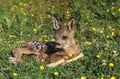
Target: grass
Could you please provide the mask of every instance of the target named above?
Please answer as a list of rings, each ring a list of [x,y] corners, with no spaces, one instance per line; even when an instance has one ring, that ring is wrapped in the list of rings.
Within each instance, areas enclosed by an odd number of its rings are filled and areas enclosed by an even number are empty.
[[[111,1],[103,0],[90,0],[89,2],[86,0],[68,0],[70,1],[64,0],[65,1],[59,0],[48,1],[42,0],[35,0],[37,1],[31,0],[15,0],[17,1],[12,0],[8,1],[9,0],[3,0],[0,4],[0,59],[0,79],[55,79],[119,79],[120,77],[120,25],[120,5],[120,1],[118,0],[109,0]],[[50,15],[54,16],[66,26],[68,22],[71,18],[75,18],[76,20],[75,39],[81,50],[84,54],[84,57],[74,62],[65,65],[61,65],[54,68],[47,68],[46,65],[48,63],[35,62],[35,57],[34,55],[30,56],[26,55],[23,56],[24,61],[23,64],[18,64],[14,65],[10,63],[9,62],[8,60],[11,55],[11,50],[17,46],[21,46],[24,42],[33,41],[43,40],[48,41],[52,40],[54,36],[53,36],[55,32],[53,28],[52,22],[48,15]],[[42,69],[39,67],[43,66]]]

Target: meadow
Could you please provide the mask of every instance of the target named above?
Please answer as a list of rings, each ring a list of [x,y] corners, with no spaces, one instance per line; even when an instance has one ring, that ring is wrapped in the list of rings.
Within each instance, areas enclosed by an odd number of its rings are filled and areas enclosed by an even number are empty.
[[[120,0],[66,0],[0,0],[0,79],[120,79]],[[82,53],[84,53],[84,57],[79,59],[79,60],[73,62],[65,65],[60,65],[54,68],[50,68],[46,67],[47,62],[36,62],[35,60],[35,56],[33,55],[24,55],[23,58],[24,61],[23,64],[19,64],[19,63],[15,65],[10,63],[9,60],[10,55],[11,57],[11,52],[13,48],[21,46],[23,43],[31,41],[38,41],[42,40],[47,42],[48,41],[55,41],[54,36],[55,30],[54,30],[51,18],[48,16],[53,16],[57,18],[63,25],[67,25],[70,19],[74,18],[76,21],[76,26],[75,33],[74,37],[77,44],[80,48]]]

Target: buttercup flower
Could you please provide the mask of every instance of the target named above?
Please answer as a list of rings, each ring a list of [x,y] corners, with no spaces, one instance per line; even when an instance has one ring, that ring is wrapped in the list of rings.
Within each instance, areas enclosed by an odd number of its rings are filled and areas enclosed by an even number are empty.
[[[23,15],[26,16],[28,15],[24,12]]]
[[[100,33],[103,34],[103,31],[101,29]]]
[[[84,76],[83,76],[79,79],[88,79]]]
[[[97,58],[101,58],[101,55],[96,55]]]
[[[24,5],[24,7],[28,5],[26,3],[22,4]]]
[[[109,34],[108,36],[107,34],[106,38],[110,38]]]
[[[70,13],[67,9],[66,13],[69,14]]]
[[[96,28],[94,27],[91,29],[94,31],[96,31]]]
[[[115,32],[112,32],[112,36],[116,35],[115,34]]]
[[[115,79],[117,78],[113,76],[109,79]]]
[[[56,70],[54,73],[54,76],[58,76],[59,74]]]
[[[52,42],[55,42],[55,39],[51,39]]]
[[[36,34],[37,30],[35,27],[33,30]]]
[[[14,77],[18,76],[18,75],[15,71],[13,74]]]
[[[113,15],[115,15],[114,11],[112,14]]]
[[[88,41],[83,44],[86,46],[92,45],[92,42],[88,42]]]
[[[46,42],[48,42],[48,40],[43,40]]]
[[[24,4],[21,2],[18,4],[21,6]]]
[[[101,79],[105,79],[103,76]]]
[[[112,6],[112,10],[113,9],[116,7]]]
[[[31,14],[31,16],[34,16],[34,14]]]
[[[72,53],[68,53],[68,57],[70,58],[74,55]]]
[[[110,10],[108,9],[106,10],[107,14]]]
[[[45,38],[47,38],[47,35],[42,36]]]
[[[114,64],[113,63],[109,63],[110,68],[111,67],[114,67]]]
[[[44,70],[45,69],[44,66],[40,66],[39,68],[40,70]]]
[[[120,8],[119,7],[118,12],[120,12]]]

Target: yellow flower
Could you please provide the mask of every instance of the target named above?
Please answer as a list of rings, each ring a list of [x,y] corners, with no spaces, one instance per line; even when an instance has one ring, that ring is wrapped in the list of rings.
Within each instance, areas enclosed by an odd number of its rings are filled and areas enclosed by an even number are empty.
[[[31,5],[32,1],[30,0],[29,2]]]
[[[14,38],[16,36],[14,35],[9,35],[9,38]]]
[[[117,78],[113,76],[109,79],[115,79]]]
[[[24,10],[24,8],[20,8],[20,11],[23,12]]]
[[[37,30],[35,27],[33,30],[36,34]]]
[[[40,66],[39,68],[40,70],[44,70],[45,69],[44,66]]]
[[[112,36],[116,35],[115,34],[115,32],[112,32]]]
[[[96,55],[97,58],[101,58],[101,55]]]
[[[94,27],[91,29],[94,31],[96,31],[96,28]]]
[[[86,17],[88,20],[90,18],[88,14]]]
[[[120,12],[120,8],[119,7],[118,12]]]
[[[18,76],[18,74],[14,72],[13,75],[14,77]]]
[[[43,19],[42,15],[41,17],[40,15],[40,19]]]
[[[48,42],[48,40],[43,40],[46,42]]]
[[[112,28],[111,30],[114,31],[116,29]]]
[[[112,10],[113,9],[116,7],[112,6]]]
[[[106,10],[107,14],[110,10],[108,9]]]
[[[41,38],[40,36],[39,41],[42,41],[42,37]]]
[[[58,76],[59,74],[56,70],[54,73],[54,76]]]
[[[108,30],[109,28],[111,31],[112,27],[113,26],[108,26]]]
[[[106,38],[110,38],[109,34],[108,36],[107,34]]]
[[[51,39],[52,42],[55,42],[55,39]]]
[[[101,29],[100,33],[103,34],[103,31]]]
[[[114,11],[112,14],[113,15],[115,15]]]
[[[69,14],[70,13],[67,9],[66,13]]]
[[[25,4],[24,2],[24,7],[27,6],[26,2]]]
[[[47,38],[47,35],[42,36],[45,38]]]
[[[31,16],[34,16],[34,14],[31,14]]]
[[[28,15],[24,12],[23,15],[26,16]]]
[[[72,53],[68,53],[68,57],[70,58],[74,55]]]
[[[21,6],[24,4],[21,2],[18,4]]]
[[[21,44],[25,42],[25,41],[20,40],[15,42],[18,44]]]
[[[66,16],[69,17],[70,15],[70,13],[68,9],[66,12]]]
[[[92,45],[92,42],[85,42],[84,45],[87,46]]]
[[[105,79],[103,76],[101,79]]]
[[[65,15],[68,17],[71,15],[69,14]]]
[[[88,79],[84,76],[83,76],[79,79]]]
[[[109,63],[110,68],[111,67],[114,67],[114,64],[113,63]]]
[[[53,6],[52,4],[52,8],[55,8],[54,4]]]

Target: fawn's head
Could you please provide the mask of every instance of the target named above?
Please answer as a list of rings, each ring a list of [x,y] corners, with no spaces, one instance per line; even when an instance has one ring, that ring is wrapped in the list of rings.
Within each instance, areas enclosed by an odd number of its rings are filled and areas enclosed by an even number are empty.
[[[75,20],[74,19],[70,20],[67,27],[61,26],[60,26],[58,21],[53,17],[52,16],[53,25],[56,31],[55,36],[56,42],[60,44],[62,47],[67,46],[71,46],[69,45],[74,43],[74,34]]]

